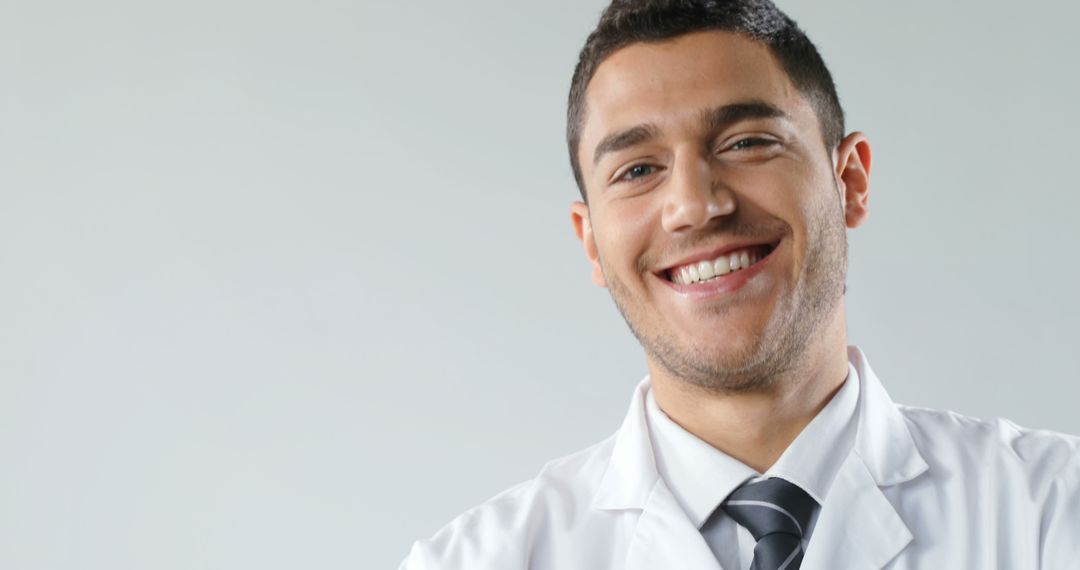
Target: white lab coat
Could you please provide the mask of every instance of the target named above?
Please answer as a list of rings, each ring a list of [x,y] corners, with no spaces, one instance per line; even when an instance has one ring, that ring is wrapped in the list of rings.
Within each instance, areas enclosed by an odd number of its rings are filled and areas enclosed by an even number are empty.
[[[858,348],[849,347],[849,358],[859,374],[858,430],[855,443],[828,492],[804,558],[801,570],[912,569],[945,569],[1080,570],[1080,438],[1044,431],[1028,430],[1004,420],[982,421],[947,412],[894,405]],[[547,464],[536,478],[511,488],[457,517],[432,537],[415,543],[399,570],[722,570],[718,562],[657,471],[645,418],[644,395],[648,387],[647,377],[635,390],[629,412],[617,434],[591,447]]]

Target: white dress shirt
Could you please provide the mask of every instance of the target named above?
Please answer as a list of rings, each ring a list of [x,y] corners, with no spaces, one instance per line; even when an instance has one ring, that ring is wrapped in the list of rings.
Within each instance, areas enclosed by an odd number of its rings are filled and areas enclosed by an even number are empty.
[[[848,375],[844,383],[829,402],[795,439],[766,473],[762,474],[710,445],[678,425],[658,407],[651,386],[645,397],[646,417],[658,470],[689,519],[700,531],[709,547],[725,570],[748,570],[751,566],[755,541],[750,532],[717,507],[736,488],[749,479],[760,477],[778,477],[798,485],[818,502],[803,537],[803,548],[806,552],[819,512],[834,478],[854,444],[860,379],[853,365],[849,364]]]

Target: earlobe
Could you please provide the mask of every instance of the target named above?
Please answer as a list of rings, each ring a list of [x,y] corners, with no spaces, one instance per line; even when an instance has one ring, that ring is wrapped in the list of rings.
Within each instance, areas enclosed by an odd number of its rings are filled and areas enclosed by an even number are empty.
[[[592,267],[592,282],[601,287],[606,287],[606,282],[599,261],[599,255],[592,229],[589,207],[583,202],[578,201],[571,204],[571,217],[575,233],[578,238],[582,243],[587,259]]]
[[[847,227],[854,228],[862,224],[868,216],[869,181],[871,162],[871,150],[866,136],[860,132],[853,132],[843,139],[837,148],[836,175],[841,190]]]

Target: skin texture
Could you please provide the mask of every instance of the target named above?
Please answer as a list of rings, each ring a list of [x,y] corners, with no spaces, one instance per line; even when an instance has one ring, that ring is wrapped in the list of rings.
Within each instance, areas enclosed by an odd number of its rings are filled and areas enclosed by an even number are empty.
[[[825,148],[816,114],[764,45],[728,32],[708,31],[684,35],[662,42],[632,44],[613,53],[599,67],[586,89],[584,122],[578,154],[589,203],[576,202],[570,207],[573,224],[592,269],[593,282],[609,289],[615,303],[645,351],[657,403],[675,422],[719,449],[763,473],[834,394],[848,374],[843,295],[847,255],[846,228],[858,227],[866,218],[871,150],[864,134],[848,134],[834,150]],[[680,293],[665,280],[664,270],[695,255],[734,243],[776,243],[766,265],[740,287],[699,298]],[[781,116],[744,118],[721,124],[704,120],[715,109],[736,104],[764,104],[781,111]],[[646,124],[648,134],[596,159],[596,146],[613,134]]]

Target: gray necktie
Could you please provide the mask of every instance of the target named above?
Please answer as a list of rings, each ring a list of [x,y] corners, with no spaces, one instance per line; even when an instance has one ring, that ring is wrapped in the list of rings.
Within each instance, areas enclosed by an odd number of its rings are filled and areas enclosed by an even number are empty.
[[[800,542],[817,502],[798,486],[779,478],[769,478],[762,480],[745,483],[730,494],[720,506],[731,518],[750,531],[756,542],[751,570],[797,570],[801,564],[804,553]]]

